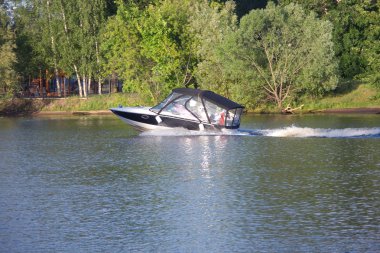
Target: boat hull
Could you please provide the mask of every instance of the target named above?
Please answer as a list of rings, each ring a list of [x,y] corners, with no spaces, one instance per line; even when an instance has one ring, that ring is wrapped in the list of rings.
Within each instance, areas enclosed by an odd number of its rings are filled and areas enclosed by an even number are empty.
[[[123,107],[121,108],[114,108],[110,109],[113,113],[123,120],[126,123],[132,126],[136,129],[140,131],[158,129],[164,129],[177,128],[179,127],[191,130],[216,129],[216,127],[212,125],[207,124],[203,124],[198,121],[189,120],[165,115],[158,115],[150,111],[148,107]]]

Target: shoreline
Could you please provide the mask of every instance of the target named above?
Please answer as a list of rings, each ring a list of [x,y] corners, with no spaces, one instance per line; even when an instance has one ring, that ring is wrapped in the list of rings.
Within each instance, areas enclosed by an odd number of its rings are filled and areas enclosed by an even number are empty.
[[[93,110],[89,111],[41,111],[33,113],[32,116],[41,116],[58,115],[76,115],[80,116],[87,115],[110,115],[113,113],[109,110]]]
[[[349,108],[331,109],[325,109],[320,112],[325,113],[334,113],[351,114],[380,114],[380,107],[376,108],[371,107],[367,108],[361,107],[363,108]]]

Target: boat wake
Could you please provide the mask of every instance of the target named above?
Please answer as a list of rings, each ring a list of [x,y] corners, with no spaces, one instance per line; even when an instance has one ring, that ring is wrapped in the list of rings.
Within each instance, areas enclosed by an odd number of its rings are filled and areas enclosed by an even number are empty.
[[[370,138],[380,138],[380,128],[377,127],[373,128],[355,128],[333,129],[318,128],[298,127],[293,125],[288,127],[273,129],[259,129],[255,130],[251,129],[226,130],[220,131],[196,131],[179,128],[160,130],[154,130],[143,132],[139,136],[258,136],[281,137],[293,137],[304,138],[308,137],[331,138],[357,138],[361,137]]]
[[[380,137],[380,128],[353,128],[335,129],[313,128],[303,127],[292,126],[279,129],[273,129],[259,130],[260,133],[265,136],[278,137],[311,137],[332,138],[344,138],[367,137]]]

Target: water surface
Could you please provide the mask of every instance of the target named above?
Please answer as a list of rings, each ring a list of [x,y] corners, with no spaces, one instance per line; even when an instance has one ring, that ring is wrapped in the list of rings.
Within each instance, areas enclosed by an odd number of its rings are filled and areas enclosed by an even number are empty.
[[[262,131],[258,137],[247,134],[199,135],[182,131],[171,133],[152,132],[142,135],[113,116],[22,118],[0,118],[0,252],[380,252],[380,115],[345,115],[255,116],[245,115],[241,128]],[[308,137],[316,134],[300,134],[308,131],[319,133],[319,137]]]

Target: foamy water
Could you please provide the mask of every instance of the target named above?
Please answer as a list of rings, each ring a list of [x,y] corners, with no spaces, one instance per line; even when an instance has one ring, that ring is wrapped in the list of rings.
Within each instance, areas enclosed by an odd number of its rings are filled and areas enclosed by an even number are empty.
[[[366,137],[364,136],[373,137],[380,137],[380,128],[355,128],[333,129],[313,128],[303,127],[292,126],[279,129],[268,129],[259,131],[262,135],[275,137],[320,137],[333,138],[356,137]]]
[[[380,128],[377,127],[373,128],[355,128],[333,129],[298,127],[293,125],[288,127],[273,129],[259,129],[255,130],[251,129],[227,130],[219,131],[199,131],[189,130],[181,128],[170,129],[166,130],[153,130],[144,132],[139,135],[142,136],[218,136],[222,135],[233,136],[259,136],[282,137],[297,137],[302,138],[309,137],[332,138],[346,138],[363,137],[367,137],[380,138]]]
[[[207,136],[234,135],[248,135],[250,134],[241,133],[237,130],[225,130],[221,131],[205,130],[202,131],[190,130],[182,128],[171,128],[173,129],[168,129],[162,130],[164,129],[154,130],[145,131],[141,133],[140,132],[140,136]]]

